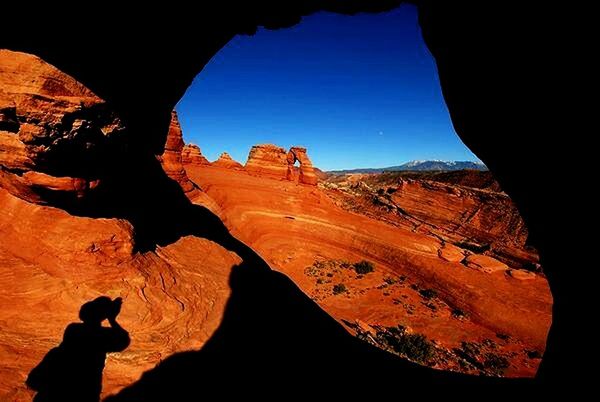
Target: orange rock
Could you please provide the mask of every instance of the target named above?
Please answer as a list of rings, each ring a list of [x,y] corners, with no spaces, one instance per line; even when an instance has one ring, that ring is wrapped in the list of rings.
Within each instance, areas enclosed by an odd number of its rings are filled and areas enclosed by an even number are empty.
[[[238,162],[232,159],[232,158],[227,152],[223,152],[218,159],[211,164],[212,166],[225,168],[230,169],[231,169],[241,170],[245,168]]]
[[[110,158],[104,157],[110,150],[109,139],[124,128],[117,116],[105,106],[105,102],[76,80],[35,56],[7,50],[0,50],[0,168],[7,169],[0,184],[15,195],[33,202],[46,202],[45,194],[53,193],[53,197],[75,193],[80,198],[93,187],[89,183],[100,179],[95,175]],[[39,192],[40,188],[49,192]],[[21,177],[25,173],[28,178]]]
[[[198,197],[201,191],[197,185],[190,181],[183,166],[182,159],[182,152],[184,147],[183,134],[178,119],[176,111],[172,111],[171,120],[164,150],[163,154],[159,158],[165,172],[169,177],[177,182],[182,188],[185,194],[191,199]]]
[[[361,322],[382,326],[404,326],[448,348],[460,347],[462,341],[477,342],[487,338],[495,339],[497,333],[508,334],[517,341],[498,346],[499,351],[509,353],[521,351],[524,345],[542,350],[550,323],[552,298],[546,281],[541,275],[528,282],[509,279],[504,275],[481,274],[481,270],[507,266],[488,256],[471,256],[471,270],[459,264],[467,252],[447,241],[444,247],[437,236],[399,225],[394,225],[381,220],[379,215],[365,216],[340,208],[322,187],[298,186],[293,182],[223,169],[190,166],[187,171],[191,179],[207,189],[208,194],[221,206],[224,221],[235,235],[258,252],[276,269],[288,275],[327,312],[341,322]],[[534,375],[536,367],[516,352],[507,375]],[[374,271],[365,275],[358,275],[346,265],[363,260],[373,261]],[[444,192],[432,195],[433,202],[456,202],[455,195]],[[434,300],[425,302],[419,290],[434,289],[441,304]],[[344,283],[346,291],[335,296],[332,292],[332,286]],[[453,315],[457,309],[467,318],[458,320]],[[316,260],[323,261],[319,268],[313,267]],[[455,229],[455,225],[449,224],[448,232]],[[454,365],[455,370],[465,370]],[[423,220],[429,217],[423,212]]]
[[[200,348],[210,337],[221,322],[226,303],[230,295],[229,276],[233,267],[242,261],[238,256],[209,240],[188,236],[155,251],[141,254],[133,252],[133,227],[126,221],[118,219],[98,219],[75,217],[59,209],[29,203],[0,188],[0,400],[30,401],[34,393],[25,387],[24,381],[28,374],[43,358],[48,351],[60,343],[67,324],[79,321],[78,312],[82,304],[99,296],[122,297],[124,301],[119,322],[131,335],[131,344],[125,351],[108,356],[103,375],[103,396],[114,393],[139,379],[143,372],[153,368],[160,360],[180,351]]]
[[[446,242],[438,251],[438,256],[442,259],[446,261],[455,262],[461,262],[465,257],[464,251],[461,249],[451,244]]]
[[[245,167],[247,171],[260,176],[270,177],[288,180],[310,185],[317,185],[318,179],[311,162],[306,153],[306,148],[300,147],[293,147],[286,153],[285,149],[272,144],[260,144],[252,147]],[[299,169],[294,166],[296,162],[299,162]]]
[[[288,174],[288,161],[285,149],[272,144],[261,144],[259,145],[255,145],[251,148],[245,167],[246,171],[254,174],[274,177],[275,178],[286,179]]]
[[[296,160],[300,163],[299,173],[299,182],[305,184],[311,185],[315,185],[318,183],[318,179],[315,173],[311,162],[307,154],[307,150],[303,147],[297,147],[297,146],[290,148],[288,155],[288,161],[291,161],[290,166],[293,166]]]
[[[528,280],[532,280],[536,278],[536,274],[534,272],[522,270],[517,270],[511,269],[507,271],[506,270],[507,275],[514,279],[519,280],[525,281]]]
[[[489,273],[500,271],[506,271],[510,268],[507,265],[491,257],[485,255],[475,254],[471,254],[465,259],[466,265],[471,268],[479,270],[484,272]]]
[[[201,150],[197,145],[193,144],[185,144],[181,152],[183,165],[184,164],[204,165],[208,165],[211,163],[202,155]]]

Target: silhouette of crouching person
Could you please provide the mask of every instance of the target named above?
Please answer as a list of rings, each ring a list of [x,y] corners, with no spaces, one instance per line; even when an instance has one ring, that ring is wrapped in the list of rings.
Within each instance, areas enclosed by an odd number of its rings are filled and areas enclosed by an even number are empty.
[[[113,301],[105,295],[85,304],[80,309],[79,316],[82,322],[69,324],[65,330],[62,342],[59,346],[51,349],[40,363],[30,372],[26,382],[27,386],[37,392],[33,402],[61,401],[94,402],[99,402],[102,384],[102,374],[105,364],[106,354],[110,352],[120,352],[128,347],[130,340],[128,332],[117,323],[116,318],[120,311],[123,299],[118,298]],[[108,320],[110,327],[106,327],[102,325],[103,320]]]

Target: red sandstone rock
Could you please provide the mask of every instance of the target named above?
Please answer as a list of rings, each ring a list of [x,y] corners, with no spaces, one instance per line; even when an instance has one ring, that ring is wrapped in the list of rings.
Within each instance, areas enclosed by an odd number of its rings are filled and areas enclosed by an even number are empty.
[[[352,174],[340,176],[331,176],[323,183],[323,187],[332,190],[327,193],[339,204],[351,211],[391,222],[396,225],[427,234],[432,234],[442,239],[448,244],[479,253],[484,252],[508,265],[520,268],[530,268],[539,262],[538,253],[527,245],[527,229],[515,206],[506,194],[492,191],[452,184],[450,179],[461,183],[464,177],[457,172],[435,174],[432,180],[417,178],[424,176],[406,172],[416,178],[406,178],[402,172],[380,174]],[[477,172],[467,172],[467,182],[479,183]],[[482,181],[489,184],[489,175],[484,171]],[[447,182],[437,182],[438,176]]]
[[[491,257],[484,255],[476,254],[472,254],[467,257],[465,261],[466,265],[467,266],[486,273],[491,273],[499,271],[505,271],[509,269],[507,265]]]
[[[453,262],[461,262],[465,257],[464,250],[449,243],[445,243],[438,251],[438,256],[442,259],[446,261]]]
[[[460,263],[468,252],[448,242],[443,245],[436,233],[415,230],[413,226],[396,225],[391,219],[382,220],[380,210],[370,217],[347,211],[346,203],[341,208],[332,201],[330,190],[309,186],[298,186],[294,182],[209,167],[190,167],[187,172],[192,180],[202,185],[223,210],[224,221],[235,235],[260,253],[272,267],[288,275],[326,311],[341,322],[356,323],[361,330],[371,333],[369,327],[402,325],[450,350],[461,347],[461,342],[481,342],[484,338],[497,339],[496,333],[510,334],[512,340],[508,342],[498,341],[496,353],[506,353],[511,365],[505,374],[509,376],[533,376],[537,366],[521,352],[525,348],[543,350],[551,318],[552,299],[546,280],[538,275],[527,281],[520,281],[506,275],[481,273],[486,269],[506,268],[502,263],[488,256],[471,256],[472,269]],[[445,190],[431,196],[431,209],[438,205],[450,205],[461,199]],[[358,275],[344,264],[362,260],[374,261],[375,270],[365,275]],[[426,301],[418,290],[436,289],[438,301]],[[464,367],[447,361],[443,367],[464,372]],[[347,291],[333,295],[333,285],[342,283]],[[420,226],[426,226],[428,215],[424,209]],[[461,311],[467,319],[453,318],[457,311]],[[456,230],[456,225],[449,223],[445,230]],[[361,179],[355,185],[368,187]],[[432,214],[431,219],[435,221],[439,215]],[[321,261],[317,269],[314,264],[316,260]]]
[[[118,321],[131,335],[131,344],[125,351],[108,355],[103,375],[103,396],[113,393],[139,379],[143,372],[152,368],[161,360],[176,352],[200,348],[210,337],[221,322],[226,303],[230,295],[229,276],[232,267],[242,261],[237,255],[208,240],[189,236],[165,247],[159,247],[155,252],[133,253],[133,228],[127,221],[116,219],[98,219],[75,217],[59,209],[29,203],[0,188],[0,400],[30,401],[34,393],[25,387],[24,381],[31,369],[37,365],[48,351],[60,343],[67,324],[77,321],[80,305],[101,295],[123,298],[124,304]]]
[[[505,272],[512,278],[519,280],[525,281],[528,280],[532,280],[536,278],[536,274],[534,272],[522,270],[517,270],[511,269]]]
[[[315,173],[311,162],[307,155],[306,148],[296,146],[291,148],[288,154],[288,162],[292,161],[290,165],[292,167],[296,160],[300,163],[299,173],[299,182],[305,184],[311,185],[315,185],[318,183],[318,179]]]
[[[184,145],[183,136],[176,111],[172,111],[171,120],[163,154],[159,158],[166,174],[172,179],[179,183],[186,195],[191,199],[195,198],[201,190],[192,182],[188,178],[182,162],[182,152]]]
[[[286,179],[288,174],[288,161],[285,149],[272,144],[261,144],[259,145],[255,145],[251,148],[245,168],[248,172],[263,176],[270,176],[275,178]]]
[[[180,185],[185,194],[193,203],[204,206],[220,217],[221,212],[219,207],[205,192],[189,179],[183,165],[183,154],[185,149],[182,130],[178,120],[177,112],[173,110],[169,129],[163,154],[159,158],[162,166],[166,174]],[[203,158],[201,153],[199,157]]]
[[[245,168],[238,162],[232,159],[230,155],[226,152],[223,152],[218,159],[211,164],[212,166],[225,168],[229,169],[233,169],[240,170]]]
[[[35,56],[7,50],[0,50],[0,169],[4,170],[1,185],[13,194],[33,202],[45,201],[37,190],[41,188],[56,193],[76,193],[80,197],[93,187],[92,183],[99,179],[92,173],[98,170],[97,163],[108,163],[108,158],[101,157],[106,150],[109,138],[124,128],[115,114],[105,106],[105,102],[77,81]],[[78,158],[70,164],[65,159],[70,157]]]
[[[284,179],[310,185],[317,185],[318,179],[311,162],[306,153],[306,148],[300,147],[293,147],[286,153],[285,149],[272,144],[260,144],[252,147],[245,167],[248,172],[261,176]],[[294,166],[296,162],[299,162],[299,169]]]
[[[185,144],[181,152],[182,156],[182,160],[183,164],[204,165],[208,165],[211,163],[202,155],[201,150],[197,145],[191,144]]]

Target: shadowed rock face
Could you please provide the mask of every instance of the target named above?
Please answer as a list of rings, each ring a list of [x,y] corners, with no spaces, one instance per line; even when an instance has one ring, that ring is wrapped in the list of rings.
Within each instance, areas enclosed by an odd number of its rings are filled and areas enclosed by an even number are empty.
[[[177,113],[173,111],[168,133],[163,154],[159,158],[162,166],[167,176],[177,182],[181,187],[188,198],[193,199],[198,197],[201,190],[188,178],[183,166],[182,155],[184,147],[183,134],[178,119]]]
[[[586,197],[583,189],[573,188],[571,192],[556,192],[555,178],[545,168],[566,155],[576,155],[575,145],[587,144],[571,137],[549,135],[559,127],[568,133],[563,112],[547,116],[566,102],[558,93],[546,90],[556,82],[554,64],[534,50],[551,39],[550,25],[546,26],[538,8],[528,8],[526,2],[506,7],[486,2],[420,0],[418,4],[420,24],[427,46],[435,58],[445,99],[457,133],[469,148],[489,167],[504,189],[515,202],[530,231],[530,242],[538,249],[555,298],[552,329],[540,373],[551,384],[559,385],[581,375],[579,366],[585,355],[571,352],[580,337],[575,311],[582,309],[579,298],[570,298],[570,293],[580,289],[581,279],[571,267],[590,265],[575,250],[580,248],[580,237],[569,235],[572,222],[585,221],[585,208],[573,209],[570,219],[556,220],[556,211],[564,210],[566,202]],[[351,14],[363,11],[384,11],[399,5],[396,0],[308,1],[286,1],[257,0],[236,5],[211,3],[198,13],[184,12],[187,8],[182,3],[148,10],[144,18],[138,18],[137,12],[109,6],[95,9],[94,14],[99,20],[110,21],[110,29],[89,30],[89,19],[81,18],[81,10],[58,4],[35,7],[21,3],[3,5],[6,15],[27,16],[27,31],[21,18],[7,18],[0,27],[0,47],[36,54],[77,79],[111,105],[128,127],[130,141],[138,146],[138,151],[152,157],[162,153],[173,108],[193,79],[213,55],[236,34],[252,34],[258,25],[273,29],[293,26],[304,16],[322,10]],[[14,133],[15,121],[10,102],[2,101],[0,119],[3,130]],[[30,186],[18,187],[11,178],[9,185],[14,192]],[[79,39],[85,51],[73,51]],[[563,50],[553,45],[552,56]],[[86,32],[78,37],[74,32]],[[179,40],[164,40],[176,36]]]
[[[70,199],[83,197],[99,183],[110,157],[118,146],[119,135],[124,129],[122,122],[104,101],[74,79],[34,56],[0,49],[0,184],[16,196],[33,202],[50,203],[56,198]]]

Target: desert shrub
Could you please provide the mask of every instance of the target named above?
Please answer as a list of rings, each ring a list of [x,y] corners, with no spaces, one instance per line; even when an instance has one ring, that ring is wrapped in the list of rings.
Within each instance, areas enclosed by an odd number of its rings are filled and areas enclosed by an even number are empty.
[[[340,267],[347,269],[348,268],[352,267],[352,264],[350,262],[343,260],[340,263]]]
[[[316,282],[318,284],[322,284],[324,282],[323,279],[319,278],[318,278]]]
[[[347,290],[344,284],[342,283],[341,283],[333,286],[333,294],[335,295],[346,292]]]
[[[433,355],[434,348],[424,335],[420,334],[406,334],[401,338],[401,342],[397,343],[395,350],[399,353],[404,355],[413,360],[419,362],[425,362],[430,359]]]
[[[452,311],[452,317],[456,319],[463,319],[467,317],[467,314],[463,311],[457,308],[454,308]]]
[[[502,356],[492,353],[486,353],[485,358],[484,367],[489,370],[491,370],[498,373],[502,373],[505,369],[509,367],[509,363],[507,359]]]
[[[378,331],[378,337],[381,342],[398,354],[403,355],[412,360],[423,363],[429,361],[435,355],[435,348],[431,342],[422,334],[409,334],[403,326],[399,325],[398,327],[389,327],[382,331]]]
[[[361,260],[363,261],[358,262],[353,265],[354,269],[357,274],[363,274],[361,275],[367,274],[374,271],[374,265],[370,262],[365,260]]]
[[[423,290],[419,290],[419,294],[424,298],[428,300],[432,299],[436,297],[437,297],[437,292],[433,289],[421,289]]]
[[[541,359],[542,357],[542,353],[536,350],[531,350],[526,352],[529,359]]]
[[[385,279],[384,277],[384,282],[389,285],[392,285],[397,282],[391,277],[386,277]]]

